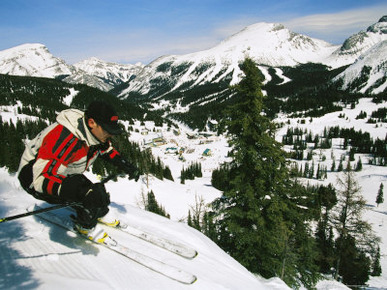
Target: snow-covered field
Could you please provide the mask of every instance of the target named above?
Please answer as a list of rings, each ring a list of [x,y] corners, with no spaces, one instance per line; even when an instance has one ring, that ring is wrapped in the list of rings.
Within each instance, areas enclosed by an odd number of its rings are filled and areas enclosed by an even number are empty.
[[[120,232],[112,230],[110,234],[121,243],[168,263],[181,267],[185,271],[195,274],[199,279],[192,285],[184,285],[169,279],[107,249],[89,242],[35,217],[29,217],[0,224],[0,289],[25,289],[80,288],[91,287],[95,289],[272,289],[287,289],[286,285],[278,278],[267,280],[253,275],[202,234],[186,225],[186,220],[189,210],[193,210],[200,201],[208,203],[222,194],[211,186],[211,171],[227,159],[228,146],[224,136],[200,137],[196,139],[188,139],[186,133],[188,129],[181,126],[180,136],[162,127],[161,132],[166,144],[151,148],[154,155],[160,157],[161,161],[171,169],[174,181],[164,180],[144,176],[137,182],[121,178],[116,182],[110,181],[105,186],[112,196],[111,212],[124,221],[156,234],[185,243],[195,248],[200,253],[194,260],[187,260]],[[386,189],[387,167],[369,166],[367,156],[356,155],[355,160],[362,158],[363,170],[355,174],[369,206],[363,217],[373,225],[374,230],[381,239],[381,263],[383,272],[381,277],[371,277],[368,285],[378,288],[387,287],[387,201],[377,207],[375,201],[380,184],[384,183]],[[346,109],[342,112],[332,113],[320,118],[306,119],[306,124],[302,124],[294,119],[289,126],[306,128],[315,134],[322,133],[325,127],[332,127],[337,125],[370,132],[371,136],[385,139],[387,124],[365,124],[366,120],[354,120],[361,110],[370,113],[386,103],[377,105],[364,98],[354,110]],[[0,218],[25,212],[27,208],[37,201],[22,191],[15,176],[10,176],[5,169],[0,169]],[[143,196],[152,189],[157,201],[172,218],[167,219],[143,210]],[[191,162],[201,162],[204,177],[185,181],[185,185],[180,183],[180,174],[182,167],[187,168]],[[141,128],[138,122],[138,132],[132,132],[130,139],[141,143],[156,134],[152,123],[147,123]],[[344,152],[337,146],[341,140],[334,140],[333,148],[314,155],[316,165],[321,153],[326,156],[325,163],[329,169],[332,155],[338,160]],[[349,289],[344,285],[334,281],[324,280],[317,285],[317,289]],[[336,184],[337,173],[328,172],[328,179],[319,182]],[[183,154],[166,153],[167,148],[184,148]],[[281,137],[286,131],[287,125],[278,131],[277,139],[281,141]],[[202,156],[205,149],[210,149],[211,156]],[[149,135],[142,135],[141,131],[146,127],[149,131]],[[284,115],[276,121],[288,123]],[[89,172],[87,176],[94,181],[99,180]],[[345,118],[338,118],[339,113],[345,114]]]

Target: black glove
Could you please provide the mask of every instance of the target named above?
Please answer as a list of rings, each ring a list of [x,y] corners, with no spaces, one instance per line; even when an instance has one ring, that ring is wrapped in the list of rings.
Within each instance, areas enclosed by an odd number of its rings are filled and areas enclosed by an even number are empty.
[[[119,158],[116,163],[115,163],[118,168],[129,175],[129,179],[133,179],[137,182],[141,174],[140,170],[134,165],[131,163],[122,158]]]
[[[86,194],[89,190],[92,185],[92,182],[83,175],[81,174],[77,174],[65,178],[62,183],[61,188],[59,193],[59,197],[65,199],[63,200],[72,201],[77,201],[82,202]]]
[[[109,193],[107,193],[103,184],[101,183],[94,183],[86,193],[84,198],[83,200],[83,204],[85,208],[100,208],[107,207],[110,203],[110,198]]]

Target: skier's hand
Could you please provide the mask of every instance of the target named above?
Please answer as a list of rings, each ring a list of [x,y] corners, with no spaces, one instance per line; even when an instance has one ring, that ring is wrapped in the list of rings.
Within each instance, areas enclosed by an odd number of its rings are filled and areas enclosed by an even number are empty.
[[[83,201],[83,205],[87,208],[94,208],[107,207],[110,203],[110,198],[109,193],[107,193],[103,184],[101,183],[95,183],[94,185],[93,183],[89,190],[86,194]]]

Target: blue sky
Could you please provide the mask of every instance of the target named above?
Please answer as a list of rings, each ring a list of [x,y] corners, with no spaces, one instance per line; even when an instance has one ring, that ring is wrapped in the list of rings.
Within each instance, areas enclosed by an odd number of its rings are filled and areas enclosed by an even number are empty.
[[[282,23],[292,31],[327,41],[333,44],[340,44],[351,35],[365,29],[370,25],[378,21],[383,15],[387,15],[387,0],[381,0],[276,0],[125,0],[0,0],[0,51],[25,43],[41,43],[47,46],[51,53],[71,64],[94,56],[106,61],[122,63],[132,63],[141,62],[146,64],[160,56],[167,54],[183,54],[211,48],[224,39],[249,25],[259,22]]]

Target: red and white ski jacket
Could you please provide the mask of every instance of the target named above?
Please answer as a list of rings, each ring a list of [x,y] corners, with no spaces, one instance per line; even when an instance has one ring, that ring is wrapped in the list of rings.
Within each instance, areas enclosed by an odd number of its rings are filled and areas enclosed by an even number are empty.
[[[35,160],[33,167],[33,181],[30,187],[38,192],[56,196],[60,195],[60,187],[64,178],[70,175],[84,173],[95,160],[98,155],[105,155],[108,159],[112,159],[120,154],[111,146],[110,142],[102,145],[97,138],[93,136],[87,126],[84,116],[84,112],[74,109],[69,109],[61,112],[57,117],[56,122],[45,129],[41,132],[31,141],[27,144],[19,166],[19,172],[27,164],[31,161]]]

